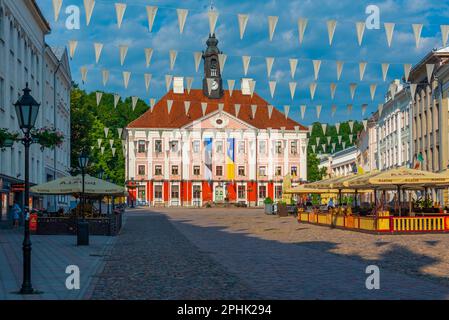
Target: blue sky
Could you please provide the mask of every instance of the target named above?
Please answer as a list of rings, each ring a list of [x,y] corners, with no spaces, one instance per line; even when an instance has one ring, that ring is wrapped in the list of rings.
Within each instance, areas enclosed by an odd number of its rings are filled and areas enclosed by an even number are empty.
[[[305,125],[317,121],[316,106],[323,105],[319,121],[333,123],[350,119],[362,119],[362,104],[369,104],[364,119],[370,115],[383,100],[391,80],[402,77],[404,63],[415,64],[431,50],[442,46],[440,24],[449,24],[449,2],[432,0],[388,0],[382,1],[326,0],[258,1],[215,0],[214,5],[219,14],[216,31],[220,49],[228,56],[223,75],[225,86],[227,78],[236,80],[236,85],[243,76],[242,55],[252,56],[248,76],[256,80],[256,92],[282,111],[284,105],[290,105],[290,117]],[[148,102],[150,98],[160,99],[166,92],[165,74],[195,78],[193,88],[200,88],[203,79],[202,64],[197,74],[195,70],[193,52],[204,50],[209,28],[207,13],[210,0],[156,1],[137,0],[120,2],[128,4],[121,29],[117,28],[114,1],[97,0],[90,25],[86,27],[83,0],[64,0],[59,21],[55,23],[51,0],[37,0],[40,7],[52,26],[52,32],[46,40],[50,45],[59,46],[67,45],[69,40],[78,40],[79,44],[74,58],[71,62],[73,79],[88,91],[103,90],[120,94],[125,97],[135,95]],[[366,30],[362,46],[358,46],[355,22],[366,20],[365,8],[371,3],[380,7],[381,30]],[[72,31],[65,28],[65,8],[70,5],[78,5],[81,9],[81,29]],[[314,81],[312,60],[322,60],[314,101],[310,99],[309,84]],[[158,10],[153,31],[149,33],[145,5],[158,6]],[[179,33],[176,8],[190,9],[183,34]],[[309,20],[303,43],[299,45],[297,21],[299,17],[305,17]],[[396,23],[392,46],[388,47],[383,25],[386,21]],[[237,14],[249,14],[249,19],[244,38],[240,40]],[[273,40],[269,42],[268,31],[268,17],[270,16],[280,16]],[[329,47],[326,20],[337,19],[337,25],[332,46]],[[412,27],[413,23],[424,23],[420,47],[416,48]],[[130,46],[124,67],[120,66],[119,47],[122,43]],[[95,64],[94,42],[104,43],[104,47],[99,64]],[[271,79],[267,78],[265,57],[275,57]],[[146,69],[144,51],[146,47],[154,48],[151,66]],[[169,70],[169,50],[178,50],[178,55],[174,70]],[[294,80],[290,75],[289,58],[299,59],[298,67]],[[336,60],[345,61],[342,77],[338,82],[336,76]],[[110,70],[110,79],[106,89],[102,85],[101,72],[104,68]],[[132,75],[128,89],[123,88],[122,71],[131,71]],[[145,88],[143,73],[151,73],[153,77],[149,93]],[[86,84],[81,84],[80,66],[87,66],[89,70]],[[363,81],[359,79],[359,64],[362,60],[368,63]],[[269,79],[277,81],[276,95],[271,99],[268,83]],[[381,63],[390,63],[387,81],[382,80]],[[369,86],[375,82],[378,86],[375,100],[371,101]],[[331,100],[329,87],[332,82],[338,83],[335,99]],[[291,81],[298,82],[295,97],[291,99],[289,85]],[[355,99],[351,101],[349,83],[357,83]],[[307,105],[306,117],[301,120],[300,105]],[[331,118],[331,107],[334,103],[338,108],[335,116]],[[353,104],[352,114],[347,113],[347,104]]]

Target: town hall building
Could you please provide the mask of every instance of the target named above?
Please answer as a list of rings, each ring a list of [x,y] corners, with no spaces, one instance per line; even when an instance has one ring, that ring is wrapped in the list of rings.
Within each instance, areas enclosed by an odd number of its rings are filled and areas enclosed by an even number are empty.
[[[284,177],[291,176],[293,186],[307,180],[307,128],[288,117],[251,90],[251,79],[242,79],[241,90],[224,90],[219,61],[218,41],[214,34],[209,36],[206,50],[203,54],[204,66],[204,76],[202,89],[185,90],[184,85],[184,78],[174,77],[173,87],[153,108],[128,125],[126,129],[126,172],[127,184],[134,187],[129,189],[131,200],[144,202],[152,206],[200,206],[229,203],[260,207],[268,196],[276,201],[282,199],[282,186]]]

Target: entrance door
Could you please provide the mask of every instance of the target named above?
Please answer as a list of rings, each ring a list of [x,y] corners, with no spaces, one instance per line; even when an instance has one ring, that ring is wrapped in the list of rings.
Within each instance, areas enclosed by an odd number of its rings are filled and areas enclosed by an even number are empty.
[[[224,200],[224,190],[223,186],[216,186],[215,191],[215,201],[218,202],[223,202]]]

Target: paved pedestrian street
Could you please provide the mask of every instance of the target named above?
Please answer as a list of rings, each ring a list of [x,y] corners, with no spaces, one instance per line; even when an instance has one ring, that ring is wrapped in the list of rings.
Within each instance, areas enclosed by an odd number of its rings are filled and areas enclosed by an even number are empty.
[[[449,299],[449,274],[448,235],[371,235],[298,223],[293,217],[284,218],[264,215],[262,210],[254,209],[160,209],[148,210],[140,209],[127,213],[127,221],[110,254],[104,261],[104,267],[95,277],[85,298],[100,299]],[[377,265],[380,269],[380,290],[367,290],[365,283],[368,276],[365,272],[368,265]]]

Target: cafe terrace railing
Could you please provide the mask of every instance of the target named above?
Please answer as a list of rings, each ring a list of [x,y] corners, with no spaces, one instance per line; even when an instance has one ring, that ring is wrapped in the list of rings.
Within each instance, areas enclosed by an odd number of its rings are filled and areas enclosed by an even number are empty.
[[[308,223],[358,231],[381,233],[416,233],[449,232],[449,215],[441,215],[422,217],[395,217],[391,216],[365,217],[355,215],[349,216],[333,214],[300,212],[298,215],[298,222]]]

